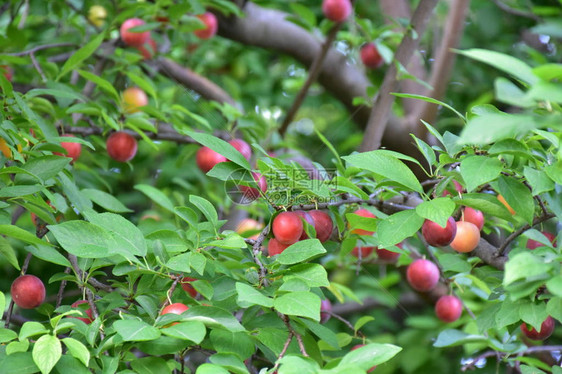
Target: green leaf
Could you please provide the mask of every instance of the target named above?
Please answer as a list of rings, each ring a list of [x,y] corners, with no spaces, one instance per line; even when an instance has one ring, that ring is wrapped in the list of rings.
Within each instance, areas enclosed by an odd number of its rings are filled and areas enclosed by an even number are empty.
[[[180,322],[171,326],[166,327],[161,330],[163,334],[168,336],[183,340],[188,340],[198,344],[202,342],[206,334],[206,330],[205,326],[202,322],[196,321],[187,321],[183,322]]]
[[[322,265],[314,263],[307,263],[305,264],[301,264],[291,267],[289,271],[284,275],[283,280],[286,282],[292,279],[296,279],[304,281],[309,287],[329,287],[328,275],[326,269]]]
[[[401,161],[397,158],[389,155],[381,150],[377,150],[373,151],[367,152],[341,157],[352,165],[379,175],[414,191],[422,193],[423,189],[413,172]]]
[[[48,262],[67,267],[70,267],[71,265],[67,258],[60,253],[55,248],[45,245],[27,246],[26,245],[25,249],[36,257]]]
[[[548,301],[546,309],[547,314],[556,319],[560,322],[562,322],[562,297],[553,297]]]
[[[70,179],[65,173],[59,173],[58,177],[62,186],[65,195],[79,212],[83,212],[89,209],[92,209],[92,205],[91,201],[87,198],[79,191],[77,186],[75,182]]]
[[[2,374],[33,374],[38,372],[38,368],[33,361],[31,352],[18,352],[8,355],[0,355],[0,367],[2,370]]]
[[[387,344],[372,343],[351,351],[344,356],[337,367],[344,367],[349,365],[353,365],[361,368],[364,370],[368,370],[374,366],[388,361],[403,349],[395,345]]]
[[[126,219],[119,215],[111,213],[104,213],[100,214],[90,213],[86,215],[88,220],[93,224],[98,226],[110,232],[117,246],[113,246],[112,249],[120,253],[125,252],[127,253],[126,258],[130,259],[132,255],[141,256],[145,256],[147,252],[146,242],[142,233],[139,228]]]
[[[20,270],[20,268],[15,251],[14,250],[8,241],[4,237],[0,236],[0,254],[4,256],[9,263],[13,266],[18,270]],[[1,312],[4,309],[0,309]]]
[[[166,209],[171,212],[175,211],[172,203],[164,193],[160,190],[152,186],[143,184],[137,184],[134,188],[140,191],[152,200],[162,207]]]
[[[321,243],[318,239],[305,239],[297,242],[285,249],[282,253],[278,255],[277,260],[280,264],[286,265],[300,263],[307,260],[327,252]]]
[[[124,205],[117,199],[112,195],[102,191],[95,189],[84,189],[80,191],[88,198],[93,202],[105,209],[105,210],[117,213],[121,213],[132,212],[132,211]]]
[[[309,292],[299,291],[285,294],[276,298],[274,301],[274,308],[281,313],[288,315],[293,315],[311,318],[316,321],[320,321],[320,308],[321,300],[316,294]]]
[[[156,327],[151,326],[144,322],[139,320],[119,320],[114,322],[113,326],[118,334],[126,341],[148,341],[156,339],[161,335],[160,331]]]
[[[54,177],[70,163],[71,158],[53,155],[51,156],[45,156],[31,159],[21,167],[41,180],[41,184],[49,179]],[[34,177],[26,174],[17,174],[15,180],[16,184],[32,184],[37,182]]]
[[[415,208],[416,213],[420,216],[431,221],[435,222],[441,226],[445,227],[449,218],[450,218],[456,208],[456,204],[449,198],[445,197],[437,198],[432,200],[423,202]]]
[[[501,303],[501,307],[495,316],[495,319],[498,329],[505,327],[520,321],[520,315],[519,310],[521,305],[521,301],[517,301],[513,302],[508,298]]]
[[[293,355],[285,355],[280,361],[281,365],[279,369],[279,374],[318,374],[320,369],[317,362],[311,359]]]
[[[310,331],[329,345],[334,349],[339,350],[340,346],[338,342],[338,337],[335,332],[321,324],[315,321],[310,320],[305,318],[297,318],[297,320],[306,326]]]
[[[61,224],[48,226],[49,230],[53,233],[59,244],[68,252],[77,256],[87,258],[102,258],[110,255],[113,246],[115,242],[110,232],[101,227],[85,221],[68,221]]]
[[[231,313],[221,308],[210,306],[192,306],[183,315],[188,317],[183,319],[186,320],[202,321],[206,326],[224,328],[234,332],[239,331],[245,331],[244,327],[239,322]]]
[[[62,349],[60,341],[58,338],[52,335],[43,335],[36,341],[32,351],[33,362],[37,365],[42,374],[49,374],[59,360],[62,354]]]
[[[42,245],[52,245],[38,238],[34,235],[25,230],[13,225],[0,225],[0,234],[31,244]]]
[[[505,54],[493,51],[481,49],[470,49],[462,51],[458,50],[456,52],[478,61],[486,63],[524,82],[532,85],[538,82],[539,80],[533,72],[532,68],[522,61],[512,56]]]
[[[232,353],[237,355],[242,360],[243,360],[251,356],[255,351],[255,344],[252,338],[250,338],[245,332],[234,332],[216,329],[211,331],[210,335],[210,339],[214,349],[220,353]]]
[[[203,145],[222,155],[231,161],[237,164],[243,168],[247,170],[251,170],[251,167],[249,163],[240,152],[227,142],[212,135],[191,131],[185,131],[187,135],[191,137],[198,142]]]
[[[28,338],[34,336],[48,332],[48,331],[41,323],[33,321],[27,321],[29,322],[25,322],[20,330],[19,337],[20,341]]]
[[[206,363],[204,363],[197,368],[196,374],[229,374],[229,371],[225,369],[218,365]]]
[[[260,305],[269,308],[273,307],[273,299],[269,298],[253,287],[243,283],[237,281],[236,288],[238,295],[237,301],[239,306],[243,308],[246,308],[253,305]]]
[[[464,145],[470,144],[479,145],[484,145],[493,143],[503,139],[512,138],[529,133],[537,127],[534,117],[530,115],[518,114],[495,113],[493,114],[488,114],[471,118],[461,133],[459,140],[459,144]]]
[[[466,257],[460,254],[445,253],[437,252],[436,255],[442,267],[444,272],[451,271],[459,273],[466,273],[471,271],[471,265],[467,262]]]
[[[498,200],[496,196],[484,193],[468,193],[458,197],[454,197],[453,199],[457,205],[464,206],[468,206],[494,216],[500,218],[510,221],[513,221],[513,217],[504,205]]]
[[[26,352],[29,348],[29,344],[30,346],[29,340],[26,340],[22,341],[14,341],[9,343],[6,347],[6,355],[10,355],[17,352]]]
[[[436,157],[435,150],[428,144],[422,140],[418,138],[413,134],[409,134],[414,140],[416,143],[417,148],[418,148],[426,160],[430,167],[436,164]]]
[[[131,368],[135,370],[135,373],[142,374],[155,374],[166,373],[170,372],[170,368],[164,359],[159,357],[149,357],[136,358],[135,360],[131,360]]]
[[[166,266],[172,270],[177,271],[185,272],[187,273],[191,272],[191,257],[192,253],[188,252],[175,256],[171,258],[167,261]]]
[[[4,346],[4,343],[10,342],[10,341],[15,339],[19,336],[18,335],[15,331],[5,328],[0,328],[0,344],[1,342]]]
[[[83,61],[89,57],[98,49],[102,42],[106,34],[102,32],[84,46],[75,52],[64,64],[58,77],[57,76],[57,81],[66,74],[71,71],[76,69]]]
[[[547,275],[550,268],[550,265],[543,262],[540,258],[529,252],[520,252],[515,255],[506,263],[503,284],[504,286],[508,286],[518,280],[534,278],[538,276],[542,276]]]
[[[538,303],[530,302],[521,304],[519,311],[519,315],[524,322],[529,324],[539,331],[541,326],[542,322],[544,322],[548,316],[548,314],[546,311],[546,305],[544,302]]]
[[[78,73],[84,78],[94,83],[101,89],[112,96],[113,100],[115,100],[118,104],[120,101],[120,97],[119,95],[111,83],[99,76],[84,70],[78,70]]]
[[[532,194],[536,196],[544,192],[547,192],[553,190],[555,186],[554,182],[549,178],[548,174],[543,171],[538,170],[527,166],[524,166],[523,174],[527,181],[532,188]]]
[[[413,94],[395,93],[391,93],[392,95],[403,98],[407,98],[416,99],[424,101],[442,106],[450,110],[458,116],[461,120],[465,121],[466,119],[463,115],[454,108],[449,105],[448,104],[433,98],[421,95]]]
[[[379,224],[377,233],[379,241],[379,246],[385,248],[394,245],[415,234],[421,227],[424,221],[424,218],[417,214],[415,209],[403,211],[393,214],[380,222]]]
[[[204,215],[211,224],[216,227],[218,223],[218,216],[216,210],[212,204],[207,200],[199,196],[195,195],[189,195],[189,202],[196,206]]]
[[[503,168],[500,160],[496,158],[483,156],[470,156],[462,159],[460,166],[460,172],[467,186],[467,192],[471,192],[479,186],[494,180],[499,176]]]
[[[544,169],[545,173],[556,183],[560,185],[562,185],[562,161],[560,160],[559,160],[555,163],[544,167]]]
[[[499,193],[504,197],[506,201],[513,209],[521,217],[530,224],[533,222],[535,206],[533,196],[527,187],[519,181],[511,177],[501,176],[498,180],[498,185]]]
[[[4,312],[6,304],[6,298],[3,292],[0,291],[0,312]]]
[[[436,340],[433,345],[435,347],[447,347],[456,346],[468,343],[486,342],[488,340],[484,336],[480,335],[467,334],[467,333],[457,330],[452,329],[448,329],[441,332],[438,336]]]
[[[3,187],[0,191],[0,198],[20,197],[34,194],[42,190],[44,187],[40,185],[28,186],[22,185],[20,186],[13,186]]]
[[[559,296],[557,297],[562,297],[562,275],[558,275],[554,277],[547,281],[546,285],[548,290],[554,295]]]
[[[74,357],[84,364],[85,367],[88,367],[90,359],[90,353],[88,349],[84,344],[77,340],[72,338],[65,338],[61,340],[67,348],[69,353]]]

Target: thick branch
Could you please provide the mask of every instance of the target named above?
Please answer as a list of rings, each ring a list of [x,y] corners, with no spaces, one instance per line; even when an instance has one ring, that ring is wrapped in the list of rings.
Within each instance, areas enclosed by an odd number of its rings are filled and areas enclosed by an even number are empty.
[[[206,99],[216,101],[220,103],[227,103],[233,106],[236,106],[236,102],[230,95],[217,85],[211,81],[195,73],[191,70],[182,66],[171,60],[166,58],[161,57],[157,59],[157,63],[161,69],[160,70],[163,74],[176,81],[186,87],[195,91]]]
[[[421,36],[424,32],[438,0],[422,0],[416,9],[412,18],[409,32],[404,37],[395,54],[395,63],[389,67],[379,91],[375,99],[373,107],[370,114],[363,142],[360,147],[362,151],[374,150],[379,148],[389,119],[391,114],[392,105],[396,97],[389,94],[398,90],[397,64],[407,66],[412,56],[419,46]]]
[[[453,0],[451,4],[445,27],[443,33],[443,39],[436,54],[432,68],[429,83],[434,88],[425,92],[424,95],[441,100],[444,96],[455,61],[456,54],[450,50],[456,47],[459,43],[463,33],[466,15],[468,11],[470,0]],[[429,123],[433,122],[437,115],[438,105],[424,101],[418,100],[414,109],[411,114],[409,121],[414,127],[416,135],[423,139],[427,130],[425,126],[420,126],[419,118]]]
[[[307,79],[298,93],[279,130],[280,135],[283,136],[299,109],[307,95],[312,83],[315,82],[320,72],[321,67],[327,53],[336,37],[337,33],[341,26],[341,23],[336,23],[331,29],[326,39],[322,45],[322,47],[318,55],[314,59],[309,71]]]

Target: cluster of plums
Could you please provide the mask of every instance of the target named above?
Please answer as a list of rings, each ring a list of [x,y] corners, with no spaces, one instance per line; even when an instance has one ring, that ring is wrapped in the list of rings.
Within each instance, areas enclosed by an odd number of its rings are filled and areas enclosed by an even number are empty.
[[[126,162],[131,160],[136,154],[138,145],[136,139],[128,133],[123,131],[118,131],[113,133],[107,138],[106,147],[108,155],[113,159],[120,162]],[[69,141],[67,142],[61,142],[61,146],[66,150],[66,154],[55,152],[54,155],[65,156],[71,158],[73,162],[77,160],[81,153],[81,144],[76,142]],[[64,137],[75,137],[71,134],[65,134]]]

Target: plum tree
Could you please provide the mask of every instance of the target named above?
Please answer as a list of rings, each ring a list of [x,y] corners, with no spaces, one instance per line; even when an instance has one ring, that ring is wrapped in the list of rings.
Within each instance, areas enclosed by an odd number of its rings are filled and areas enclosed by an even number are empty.
[[[470,207],[465,207],[462,214],[461,219],[463,221],[469,222],[475,225],[478,229],[479,230],[481,230],[484,224],[484,216],[482,212],[478,210],[474,209]]]
[[[308,212],[301,210],[297,210],[293,212],[295,213],[302,218],[303,222],[303,231],[301,236],[299,240],[303,240],[309,238],[304,228],[304,222],[305,222],[309,225],[314,226],[314,221],[312,217]]]
[[[141,89],[137,87],[129,87],[123,91],[122,98],[123,96],[123,105],[126,113],[133,113],[138,112],[140,108],[148,104],[148,98],[145,92]]]
[[[329,214],[323,211],[319,210],[312,210],[307,213],[312,217],[314,227],[316,232],[316,236],[321,242],[325,242],[331,237],[333,230],[333,222]]]
[[[206,173],[212,169],[215,165],[221,162],[225,162],[228,160],[224,156],[218,153],[207,147],[201,147],[196,154],[196,162],[200,170]]]
[[[376,69],[380,67],[384,64],[384,61],[378,50],[377,46],[373,43],[367,43],[361,47],[360,52],[360,56],[361,60],[365,66],[371,69]]]
[[[241,139],[233,139],[228,142],[228,143],[234,147],[237,151],[238,150],[249,162],[252,156],[252,151],[250,146],[248,143]]]

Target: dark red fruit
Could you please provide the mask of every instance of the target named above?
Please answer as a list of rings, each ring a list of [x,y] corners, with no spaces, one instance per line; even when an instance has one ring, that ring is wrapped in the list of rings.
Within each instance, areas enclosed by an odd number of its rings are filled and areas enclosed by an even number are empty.
[[[217,164],[221,162],[226,162],[227,158],[207,147],[202,147],[197,151],[196,158],[196,162],[199,168],[205,173],[209,171]]]
[[[333,222],[329,214],[325,212],[318,210],[312,210],[307,213],[312,217],[316,233],[316,237],[322,242],[327,241],[331,237],[333,229]]]
[[[363,45],[360,51],[360,56],[363,63],[367,67],[371,69],[375,69],[380,67],[383,65],[384,61],[377,48],[374,43],[369,43],[364,45]]]
[[[273,233],[276,239],[282,244],[288,245],[293,244],[299,240],[302,234],[303,230],[303,224],[299,215],[293,212],[283,212],[277,215],[273,221],[272,228]]]
[[[266,192],[268,188],[266,178],[261,174],[256,172],[252,172],[253,179],[257,184],[259,189],[253,187],[241,185],[239,187],[240,192],[243,194],[243,202],[250,202],[255,200],[262,195],[261,194],[260,191],[264,193]]]
[[[352,5],[350,0],[323,0],[322,6],[322,10],[326,18],[327,18],[335,22],[341,22],[345,20],[350,16],[352,9]]]
[[[191,282],[198,280],[197,279],[189,277],[184,276],[181,280],[181,285],[182,289],[188,293],[192,298],[196,297],[198,293],[195,289],[191,284]]]
[[[359,251],[361,254],[361,258],[363,259],[371,255],[375,247],[356,247],[352,250],[351,254],[356,257],[359,258]]]
[[[529,239],[526,245],[527,249],[533,250],[544,245],[541,243],[532,239]],[[553,234],[549,232],[544,232],[543,230],[542,234],[555,246],[555,242],[556,236]]]
[[[411,287],[418,291],[425,292],[432,290],[437,284],[439,280],[439,270],[437,266],[432,262],[428,260],[423,259],[419,259],[410,264],[407,270],[407,279]]]
[[[482,212],[478,210],[474,209],[470,207],[466,207],[463,212],[461,219],[463,221],[469,222],[474,224],[478,229],[479,230],[481,230],[484,224],[484,216]]]
[[[461,316],[462,312],[462,304],[460,300],[456,297],[451,295],[444,295],[439,298],[435,306],[435,312],[437,317],[444,322],[450,323],[455,321]]]
[[[92,310],[89,308],[84,311],[88,318],[74,316],[69,316],[69,318],[75,318],[80,320],[87,324],[90,324],[94,319]],[[77,308],[79,304],[80,305],[86,303],[88,303],[87,300],[79,300],[70,305],[73,308]]]
[[[110,157],[117,161],[122,162],[126,162],[131,160],[135,155],[138,147],[137,142],[135,138],[129,134],[125,132],[119,131],[111,134],[108,138],[106,144],[107,151]]]
[[[376,248],[376,252],[379,259],[387,261],[395,261],[400,257],[401,253],[395,252],[390,251],[383,248]],[[403,248],[402,243],[400,243],[396,245],[396,246],[402,249]]]
[[[269,241],[268,246],[268,255],[271,256],[277,255],[283,252],[286,248],[290,246],[291,245],[287,245],[280,243],[277,239],[273,238],[272,237]]]
[[[237,150],[249,161],[250,161],[252,155],[252,151],[250,146],[248,143],[241,139],[233,139],[228,142],[228,143],[234,147]]]
[[[127,19],[120,27],[120,36],[124,43],[130,46],[136,47],[141,46],[148,41],[150,37],[150,31],[139,32],[135,32],[129,31],[129,29],[140,26],[144,25],[146,23],[142,20],[137,18]]]
[[[301,217],[304,221],[310,225],[314,226],[314,221],[309,212],[299,210],[293,212],[295,213]],[[305,231],[304,227],[304,223],[303,226],[303,231],[301,236],[299,240],[303,240],[309,238]]]
[[[81,153],[81,145],[80,143],[72,142],[61,142],[61,146],[66,150],[66,154],[55,152],[52,154],[56,155],[68,157],[72,159],[72,162],[76,161],[79,157]],[[74,137],[74,135],[70,134],[66,134],[61,136],[65,137]]]
[[[44,302],[46,294],[45,288],[43,282],[37,277],[33,275],[22,275],[14,280],[11,286],[11,297],[16,305],[23,309],[33,309],[39,306]]]
[[[194,33],[198,38],[203,39],[208,39],[214,36],[218,29],[218,22],[216,17],[213,13],[207,12],[197,16],[206,26],[202,29],[195,30]]]
[[[454,240],[457,230],[457,226],[455,220],[450,216],[445,227],[443,227],[436,223],[432,221],[426,219],[422,227],[422,233],[425,239],[429,245],[436,246],[445,246],[450,244]]]
[[[540,331],[538,331],[533,327],[529,330],[528,326],[525,323],[520,326],[520,328],[524,335],[530,339],[535,340],[543,340],[547,339],[551,335],[554,330],[555,324],[555,320],[551,316],[547,316],[549,317],[541,324]]]

